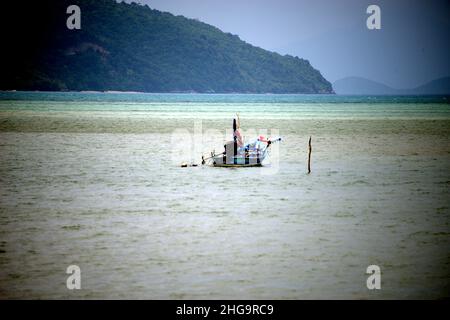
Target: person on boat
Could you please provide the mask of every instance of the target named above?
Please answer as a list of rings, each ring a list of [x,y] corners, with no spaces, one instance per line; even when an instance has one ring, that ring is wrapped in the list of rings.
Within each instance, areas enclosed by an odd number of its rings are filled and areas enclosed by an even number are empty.
[[[234,133],[234,135],[236,138],[237,145],[240,149],[241,146],[242,148],[244,144],[242,135],[241,134],[239,129],[237,129]]]
[[[258,138],[245,145],[244,149],[246,152],[253,151],[261,150],[265,148],[265,146],[270,144],[271,142],[271,141],[267,139],[262,135],[261,134]]]
[[[235,120],[235,126],[233,136],[235,139],[237,143],[238,148],[240,148],[244,146],[244,140],[240,131],[240,123],[239,114],[237,114],[237,122],[235,118],[234,122]]]

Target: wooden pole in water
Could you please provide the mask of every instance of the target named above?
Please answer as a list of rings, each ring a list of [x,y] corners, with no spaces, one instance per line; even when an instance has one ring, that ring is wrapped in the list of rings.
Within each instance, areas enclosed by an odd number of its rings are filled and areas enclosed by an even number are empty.
[[[312,150],[311,143],[311,137],[310,135],[309,141],[309,145],[308,160],[308,174],[312,173],[311,172],[311,154]]]

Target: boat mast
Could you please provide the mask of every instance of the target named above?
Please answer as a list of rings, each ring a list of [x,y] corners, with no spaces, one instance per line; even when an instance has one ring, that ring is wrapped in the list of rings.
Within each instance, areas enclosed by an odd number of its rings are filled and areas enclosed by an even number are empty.
[[[233,147],[233,160],[234,164],[236,162],[237,150],[237,138],[236,134],[237,126],[236,119],[233,119],[233,138],[234,142]]]

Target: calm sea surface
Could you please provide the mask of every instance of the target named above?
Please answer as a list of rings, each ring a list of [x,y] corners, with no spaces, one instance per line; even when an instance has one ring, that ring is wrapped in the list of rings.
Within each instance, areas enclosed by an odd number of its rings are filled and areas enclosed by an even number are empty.
[[[275,95],[217,95],[183,94],[0,92],[0,298],[81,298],[196,299],[200,298],[291,299],[329,298],[336,299],[449,298],[450,288],[450,97]],[[236,112],[240,113],[242,132],[247,140],[261,134],[283,137],[283,141],[275,146],[264,167],[231,169],[206,166],[180,168],[182,162],[200,164],[202,154],[208,155],[211,150],[221,151],[224,141],[229,140],[232,120]],[[81,268],[81,290],[68,290],[66,268],[73,263]],[[368,290],[366,269],[370,264],[381,267],[381,290]],[[307,140],[312,136],[312,174],[307,174]]]

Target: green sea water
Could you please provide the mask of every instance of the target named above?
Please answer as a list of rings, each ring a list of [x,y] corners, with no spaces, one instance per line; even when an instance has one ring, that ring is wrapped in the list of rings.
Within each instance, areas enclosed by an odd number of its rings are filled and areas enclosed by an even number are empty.
[[[330,298],[335,299],[449,298],[450,292],[450,97],[439,96],[242,95],[1,92],[0,97],[0,298],[102,298],[195,299],[199,298],[288,299]],[[220,151],[224,142],[229,139],[232,119],[237,111],[240,115],[242,131],[246,140],[262,134],[282,137],[282,142],[275,146],[262,168],[228,169],[205,166],[180,168],[182,162],[199,164],[202,156],[214,149]],[[382,290],[367,290],[365,269],[372,264],[380,266],[382,274]],[[73,263],[81,267],[82,290],[67,290],[65,269]],[[307,174],[307,143],[312,136],[312,174]]]

